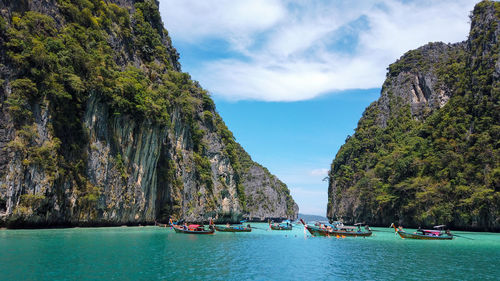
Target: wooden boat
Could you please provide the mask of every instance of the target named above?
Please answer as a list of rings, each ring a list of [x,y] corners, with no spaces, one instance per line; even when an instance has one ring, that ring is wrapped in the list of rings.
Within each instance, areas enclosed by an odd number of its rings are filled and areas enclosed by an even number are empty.
[[[404,231],[402,227],[396,228],[395,224],[391,224],[391,228],[392,226],[394,228],[396,233],[403,239],[407,239],[430,240],[451,240],[455,237],[449,231],[449,230],[444,231],[442,228],[444,228],[444,225],[434,227],[438,229],[436,230],[423,230],[419,229],[417,232],[411,233]]]
[[[276,224],[274,225],[270,225],[270,228],[273,230],[292,230],[292,225],[286,225]]]
[[[289,222],[289,221],[285,221],[281,223],[275,223],[269,222],[269,227],[270,225],[271,230],[292,230],[292,223]]]
[[[251,227],[241,225],[227,226],[220,226],[216,225],[215,228],[217,231],[222,232],[250,232],[252,231]]]
[[[357,227],[344,226],[342,223],[329,224],[311,225],[306,224],[301,218],[301,221],[305,228],[310,232],[312,236],[322,236],[343,238],[346,237],[368,237],[372,235],[372,231],[370,230],[368,226],[365,226],[365,231],[361,230],[361,224]]]
[[[176,233],[193,234],[214,234],[215,230],[215,229],[211,224],[207,230],[204,226],[198,225],[190,225],[186,226],[178,225],[172,225],[172,226]]]
[[[173,228],[176,233],[193,234],[214,234],[215,230],[214,226],[211,219],[207,230],[205,226],[196,224],[186,225],[188,224],[180,225],[179,225],[171,220],[168,222],[170,222],[170,226]]]

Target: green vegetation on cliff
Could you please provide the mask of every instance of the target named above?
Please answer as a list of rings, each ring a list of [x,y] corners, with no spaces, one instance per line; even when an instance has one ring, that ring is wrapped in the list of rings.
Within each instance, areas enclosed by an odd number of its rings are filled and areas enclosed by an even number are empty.
[[[22,163],[21,169],[40,172],[44,178],[33,179],[35,187],[20,185],[19,197],[8,197],[6,190],[0,192],[0,213],[6,210],[7,200],[13,200],[13,208],[20,208],[11,219],[13,223],[28,220],[30,216],[39,215],[41,223],[55,205],[67,216],[61,220],[92,221],[107,212],[111,213],[111,203],[105,201],[109,194],[104,194],[105,185],[97,186],[89,177],[89,155],[95,150],[102,154],[108,153],[91,140],[92,132],[84,121],[90,105],[95,99],[106,114],[104,122],[118,117],[148,126],[149,131],[166,132],[171,135],[183,134],[182,148],[174,147],[174,153],[164,155],[158,162],[158,179],[174,191],[167,191],[171,205],[158,201],[158,219],[185,215],[183,208],[188,197],[192,206],[197,204],[206,206],[202,211],[216,213],[220,208],[221,200],[219,192],[214,191],[215,179],[209,144],[211,134],[222,142],[223,155],[229,159],[228,165],[234,172],[237,202],[235,209],[246,212],[245,190],[241,179],[249,165],[255,164],[235,139],[215,110],[215,105],[207,92],[187,74],[180,71],[178,56],[162,23],[156,0],[118,1],[86,0],[55,0],[49,3],[29,1],[18,4],[0,2],[1,12],[4,17],[0,18],[0,83],[4,102],[1,109],[12,121],[12,126],[1,124],[14,129],[5,148]],[[109,147],[112,161],[107,168],[118,173],[119,181],[110,183],[125,200],[114,204],[123,210],[129,210],[142,199],[131,191],[131,186],[141,184],[143,170],[134,159],[130,159],[131,151],[122,151],[117,136],[111,136]],[[199,189],[194,198],[184,196],[186,180]],[[286,197],[288,213],[293,213],[294,204],[285,185],[278,193],[288,192]],[[183,178],[183,172],[193,174],[194,180]],[[0,178],[0,182],[6,184],[13,179]],[[163,140],[165,146],[173,146],[169,141]],[[148,212],[154,207],[142,205]],[[28,11],[32,4],[38,11]],[[140,135],[136,130],[129,137]],[[14,175],[25,173],[15,170]],[[133,175],[134,169],[141,170]],[[159,155],[151,150],[146,152]]]
[[[364,221],[376,224],[387,224],[398,221],[409,226],[447,224],[452,227],[486,229],[500,229],[500,105],[499,58],[500,48],[498,39],[500,16],[500,2],[483,1],[476,6],[471,17],[472,24],[467,49],[455,45],[439,55],[441,59],[437,62],[429,60],[423,50],[437,48],[433,44],[409,52],[388,68],[387,79],[382,90],[388,101],[376,101],[366,109],[353,136],[349,137],[339,151],[331,166],[328,212],[330,218]],[[420,119],[412,115],[411,103],[396,95],[392,91],[398,82],[397,77],[407,72],[412,77],[421,77],[431,71],[437,78],[434,95],[443,89],[452,93],[446,105],[438,109],[425,108]],[[385,113],[381,108],[388,108],[389,112],[385,122],[381,121]]]
[[[206,92],[196,87],[187,74],[175,71],[159,34],[164,31],[158,23],[159,14],[154,0],[136,4],[135,12],[131,20],[128,11],[113,4],[108,4],[102,1],[74,1],[58,0],[58,4],[64,16],[65,24],[59,24],[50,16],[30,11],[20,14],[13,14],[8,28],[3,24],[8,61],[16,70],[15,80],[10,81],[9,85],[12,90],[5,103],[18,128],[15,139],[9,145],[25,155],[24,165],[37,165],[43,160],[42,169],[53,173],[52,181],[72,181],[81,195],[79,200],[83,209],[92,208],[90,202],[96,202],[93,193],[94,187],[87,181],[85,173],[85,145],[88,139],[82,120],[87,100],[91,93],[98,93],[99,97],[110,105],[115,114],[127,114],[136,119],[149,119],[161,125],[168,126],[170,121],[169,113],[175,104],[181,104],[185,107],[193,107],[196,98],[189,99],[195,95],[207,96]],[[40,103],[50,112],[52,120],[50,134],[54,137],[41,145],[32,141],[33,134],[37,134],[32,113]],[[116,50],[112,49],[108,41],[111,36],[123,36],[128,45],[123,47],[124,56],[140,56],[148,64],[139,66],[118,64]],[[138,53],[127,53],[137,49]],[[193,112],[186,110],[186,116]]]

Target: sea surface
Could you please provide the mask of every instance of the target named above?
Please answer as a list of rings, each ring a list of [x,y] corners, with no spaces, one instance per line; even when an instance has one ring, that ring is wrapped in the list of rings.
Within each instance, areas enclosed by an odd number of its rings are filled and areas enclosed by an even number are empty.
[[[169,228],[152,227],[79,228],[31,230],[0,230],[0,280],[398,280],[500,280],[500,233],[453,232],[469,239],[459,237],[450,241],[403,240],[388,228],[374,228],[374,236],[367,238],[346,238],[310,237],[300,225],[289,231],[271,231],[266,224],[252,224],[256,228],[250,233],[217,233],[213,235],[178,234]]]

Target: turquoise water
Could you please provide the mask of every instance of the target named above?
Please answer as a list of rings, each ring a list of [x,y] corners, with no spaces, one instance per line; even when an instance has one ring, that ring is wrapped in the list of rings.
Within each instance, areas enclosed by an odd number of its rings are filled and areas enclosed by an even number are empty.
[[[374,236],[367,238],[348,238],[342,239],[305,236],[302,226],[290,231],[268,231],[265,224],[251,224],[263,229],[247,233],[217,233],[213,235],[195,235],[177,234],[168,228],[150,227],[85,228],[39,230],[0,230],[0,280],[201,280],[396,280],[500,280],[500,234],[454,232],[475,240],[460,238],[450,241],[433,241],[403,240],[388,228],[375,228]]]

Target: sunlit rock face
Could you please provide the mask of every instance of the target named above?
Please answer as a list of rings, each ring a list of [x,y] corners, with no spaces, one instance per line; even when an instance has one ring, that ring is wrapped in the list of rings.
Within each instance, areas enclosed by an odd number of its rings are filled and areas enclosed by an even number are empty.
[[[0,112],[0,224],[15,227],[96,225],[148,224],[169,219],[202,222],[212,218],[220,222],[240,220],[244,216],[254,216],[260,219],[273,218],[296,218],[298,209],[286,186],[257,163],[239,146],[219,115],[208,93],[181,71],[177,53],[159,17],[158,2],[149,0],[81,1],[51,0],[27,1],[0,1],[0,77],[2,106]]]
[[[499,73],[500,2],[482,1],[476,5],[471,16],[471,27],[468,40],[455,44],[431,43],[406,53],[397,61],[389,66],[386,79],[382,87],[381,96],[366,109],[353,136],[349,136],[333,161],[329,175],[329,199],[327,215],[331,220],[343,220],[347,222],[365,222],[375,225],[388,226],[393,222],[415,227],[446,224],[450,227],[475,230],[500,230],[499,150],[498,146],[499,102]]]

